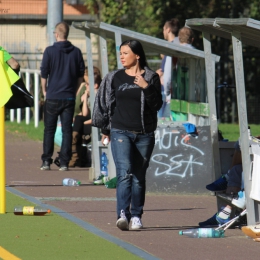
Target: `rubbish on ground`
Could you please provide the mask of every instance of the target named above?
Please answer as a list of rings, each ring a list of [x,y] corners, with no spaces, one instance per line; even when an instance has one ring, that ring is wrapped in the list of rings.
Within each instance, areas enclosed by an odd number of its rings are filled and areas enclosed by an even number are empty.
[[[81,182],[79,180],[70,178],[67,178],[63,179],[63,183],[62,181],[63,186],[80,186]]]
[[[51,210],[49,209],[42,208],[39,206],[16,206],[14,209],[14,214],[17,215],[29,215],[42,216],[46,214],[51,212]]]
[[[196,228],[194,229],[188,229],[181,231],[179,231],[179,235],[184,235],[188,237],[195,238],[220,238],[224,237],[224,230],[216,230],[213,228]]]

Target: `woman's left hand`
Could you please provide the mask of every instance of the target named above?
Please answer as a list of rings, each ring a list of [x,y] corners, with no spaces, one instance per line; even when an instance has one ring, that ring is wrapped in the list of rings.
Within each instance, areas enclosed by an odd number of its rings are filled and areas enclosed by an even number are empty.
[[[146,88],[148,85],[148,84],[142,76],[141,74],[136,74],[134,82],[135,84],[142,88]]]
[[[86,90],[82,95],[81,98],[81,102],[87,101],[88,97],[88,94]]]
[[[105,146],[109,144],[110,140],[110,135],[105,135],[103,134],[101,139],[101,143]]]

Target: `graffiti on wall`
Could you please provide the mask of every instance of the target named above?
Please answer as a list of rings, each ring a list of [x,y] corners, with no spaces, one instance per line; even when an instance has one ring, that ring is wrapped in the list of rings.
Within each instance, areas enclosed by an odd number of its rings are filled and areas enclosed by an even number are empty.
[[[157,129],[155,136],[155,147],[154,152],[151,158],[151,162],[154,174],[155,177],[162,176],[175,176],[180,178],[191,177],[195,175],[199,168],[199,167],[203,166],[206,158],[205,150],[202,147],[206,148],[204,144],[210,141],[207,135],[206,131],[201,131],[197,137],[190,136],[184,131],[174,130],[170,128],[165,128],[163,129]]]

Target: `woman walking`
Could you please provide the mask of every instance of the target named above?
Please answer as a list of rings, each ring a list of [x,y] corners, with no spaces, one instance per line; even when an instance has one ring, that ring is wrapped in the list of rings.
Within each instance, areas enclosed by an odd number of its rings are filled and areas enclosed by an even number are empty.
[[[93,126],[97,127],[102,129],[102,143],[106,137],[111,143],[111,149],[116,168],[117,182],[117,227],[122,230],[128,230],[130,221],[132,230],[137,230],[143,227],[141,219],[145,200],[146,176],[146,172],[155,143],[154,132],[157,126],[157,113],[162,105],[162,101],[160,81],[159,77],[157,73],[148,68],[144,51],[140,42],[135,40],[127,40],[120,45],[120,59],[124,68],[108,73],[102,81],[95,99],[92,122]]]

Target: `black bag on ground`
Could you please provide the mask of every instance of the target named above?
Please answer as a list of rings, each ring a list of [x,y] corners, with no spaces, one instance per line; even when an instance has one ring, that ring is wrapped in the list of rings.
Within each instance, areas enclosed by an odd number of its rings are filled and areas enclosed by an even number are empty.
[[[34,103],[34,99],[32,95],[28,92],[21,78],[11,86],[11,90],[13,94],[11,98],[9,100],[5,105],[5,108],[9,109],[13,109],[29,107],[33,107]]]

